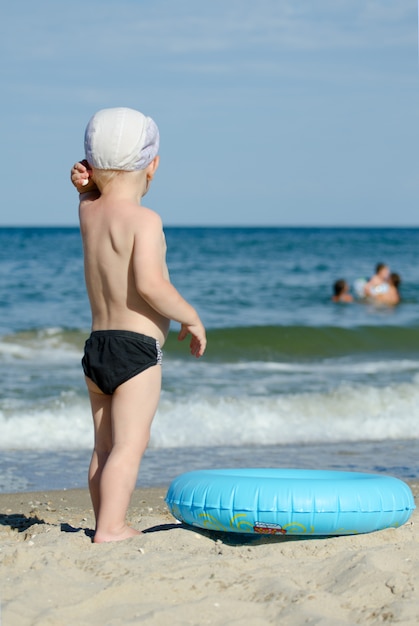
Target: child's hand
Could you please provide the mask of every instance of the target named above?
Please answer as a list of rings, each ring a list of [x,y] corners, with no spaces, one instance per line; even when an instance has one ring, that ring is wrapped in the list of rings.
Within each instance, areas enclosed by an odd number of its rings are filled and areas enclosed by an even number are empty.
[[[96,185],[91,178],[91,171],[86,160],[82,160],[82,161],[75,163],[71,170],[71,180],[73,184],[80,193],[84,193],[92,191],[97,189]]]
[[[190,343],[190,350],[191,354],[197,358],[201,357],[205,351],[207,342],[206,337],[205,329],[203,325],[200,320],[195,324],[190,325],[184,324],[181,325],[181,329],[178,335],[178,340],[181,341],[185,339],[189,333],[192,335]]]

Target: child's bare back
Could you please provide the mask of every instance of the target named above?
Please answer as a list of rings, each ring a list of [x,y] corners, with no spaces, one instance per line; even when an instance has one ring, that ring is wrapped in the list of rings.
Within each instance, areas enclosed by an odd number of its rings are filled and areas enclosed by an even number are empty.
[[[169,328],[170,320],[160,313],[147,302],[147,282],[153,281],[157,289],[158,283],[169,280],[165,259],[165,242],[159,217],[149,209],[140,206],[128,197],[123,199],[118,196],[118,189],[113,189],[94,200],[82,201],[80,207],[80,222],[83,241],[86,283],[92,311],[92,330],[119,329],[130,330],[155,337],[163,345]],[[118,182],[129,188],[130,173],[121,173]]]

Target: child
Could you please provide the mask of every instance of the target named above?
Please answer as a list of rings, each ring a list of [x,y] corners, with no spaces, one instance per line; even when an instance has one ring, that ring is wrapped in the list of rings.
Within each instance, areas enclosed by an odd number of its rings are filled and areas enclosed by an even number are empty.
[[[190,353],[198,358],[203,355],[206,347],[205,329],[196,311],[171,284],[165,260],[165,243],[160,216],[140,204],[157,170],[159,137],[158,129],[152,119],[135,110],[126,108],[112,108],[99,111],[91,119],[85,131],[86,160],[75,164],[71,173],[71,180],[80,193],[79,217],[84,253],[85,279],[92,312],[92,332],[86,344],[82,363],[91,404],[94,424],[94,446],[89,472],[89,487],[96,520],[95,543],[123,540],[141,533],[126,524],[126,514],[136,482],[141,459],[148,443],[151,424],[158,405],[161,383],[161,349],[168,334],[170,319],[180,323],[179,341],[191,334]]]
[[[376,294],[373,299],[374,302],[390,306],[394,306],[400,303],[400,292],[401,278],[399,274],[395,273],[391,273],[388,282],[388,288],[386,291]]]
[[[375,273],[365,285],[364,290],[366,297],[371,296],[373,297],[381,293],[386,293],[388,290],[388,283],[390,275],[390,271],[389,266],[383,263],[378,263],[375,269]]]
[[[386,294],[389,289],[389,281],[390,271],[389,266],[383,263],[378,263],[375,269],[375,273],[368,281],[364,278],[360,278],[355,281],[354,286],[355,292],[358,298],[363,299],[373,298],[380,294]]]
[[[333,286],[333,290],[332,301],[338,303],[346,303],[353,302],[353,298],[350,292],[348,283],[345,280],[341,279],[335,282]]]

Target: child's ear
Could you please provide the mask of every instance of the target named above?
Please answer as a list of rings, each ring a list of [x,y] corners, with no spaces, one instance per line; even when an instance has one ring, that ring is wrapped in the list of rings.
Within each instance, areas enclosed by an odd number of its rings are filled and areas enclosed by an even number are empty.
[[[159,155],[157,155],[146,168],[147,180],[152,180],[156,171],[157,171],[159,164],[160,159]]]

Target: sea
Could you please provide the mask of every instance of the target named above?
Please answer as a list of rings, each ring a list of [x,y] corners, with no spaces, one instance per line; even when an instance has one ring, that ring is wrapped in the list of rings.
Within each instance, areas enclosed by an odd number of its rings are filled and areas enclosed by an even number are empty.
[[[193,469],[233,467],[283,467],[375,472],[393,475],[407,480],[419,477],[419,229],[369,228],[201,228],[166,227],[170,279],[199,312],[208,330],[208,349],[201,360],[190,357],[187,343],[177,341],[178,324],[173,324],[164,350],[163,388],[149,446],[140,469],[138,486],[168,486],[176,475]],[[0,493],[85,488],[93,439],[90,409],[80,363],[84,343],[90,331],[90,312],[84,284],[81,238],[77,228],[0,228]],[[402,277],[400,306],[389,308],[361,302],[337,305],[330,300],[334,281],[344,277],[352,286],[357,279],[373,275],[376,262],[385,262]]]

